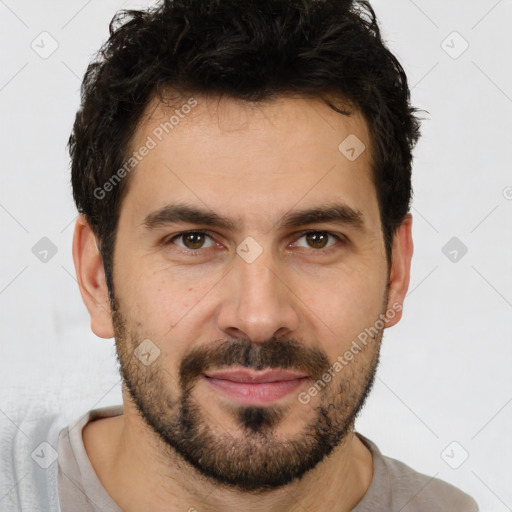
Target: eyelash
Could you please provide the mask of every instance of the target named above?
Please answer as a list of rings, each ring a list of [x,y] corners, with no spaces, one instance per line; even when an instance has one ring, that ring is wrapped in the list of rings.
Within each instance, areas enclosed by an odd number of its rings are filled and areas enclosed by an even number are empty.
[[[184,231],[164,240],[162,245],[166,246],[170,245],[175,240],[186,235],[193,234],[204,234],[215,242],[214,237],[207,231],[191,230],[189,231]],[[325,234],[333,237],[343,244],[347,242],[347,240],[343,235],[339,235],[325,230],[309,230],[299,233],[297,240],[309,234]],[[189,249],[185,249],[179,246],[175,246],[183,253],[194,256],[198,256],[207,249],[212,249],[213,247],[202,249],[202,248],[194,250]],[[336,250],[338,244],[334,244],[325,249],[317,249],[311,248],[311,250],[319,253],[328,254],[333,250]],[[305,249],[303,246],[301,249]]]

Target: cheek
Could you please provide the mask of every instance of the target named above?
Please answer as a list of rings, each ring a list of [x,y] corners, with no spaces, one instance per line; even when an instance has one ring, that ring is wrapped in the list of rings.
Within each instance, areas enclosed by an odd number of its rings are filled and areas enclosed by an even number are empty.
[[[309,319],[309,323],[315,325],[316,335],[321,337],[321,343],[329,355],[335,358],[346,349],[357,336],[368,327],[374,325],[382,311],[384,298],[385,284],[381,278],[369,272],[345,274],[339,273],[325,280],[325,285],[321,285],[320,281],[316,281],[316,287],[306,287],[303,291],[307,290],[307,295],[302,295],[308,299],[303,302],[308,305],[304,311]]]
[[[217,272],[202,272],[200,276],[189,269],[172,269],[165,265],[158,268],[144,271],[141,264],[137,273],[131,272],[129,282],[124,288],[128,294],[123,299],[132,307],[128,310],[133,313],[134,318],[142,319],[142,323],[156,333],[161,335],[176,327],[186,323],[187,319],[193,316],[198,305],[205,306],[208,302],[209,293],[220,278]]]

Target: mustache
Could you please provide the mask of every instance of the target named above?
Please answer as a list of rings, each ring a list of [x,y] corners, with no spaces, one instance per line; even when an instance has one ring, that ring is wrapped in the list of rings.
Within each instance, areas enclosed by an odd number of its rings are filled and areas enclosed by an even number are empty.
[[[202,347],[197,347],[188,352],[181,362],[179,377],[182,390],[190,390],[195,380],[206,371],[213,368],[217,369],[235,366],[240,366],[251,369],[258,370],[269,368],[277,368],[299,370],[307,374],[315,381],[321,378],[330,366],[327,354],[318,348],[305,346],[296,340],[289,338],[273,338],[263,343],[257,344],[247,340],[233,338],[217,344],[212,344]]]

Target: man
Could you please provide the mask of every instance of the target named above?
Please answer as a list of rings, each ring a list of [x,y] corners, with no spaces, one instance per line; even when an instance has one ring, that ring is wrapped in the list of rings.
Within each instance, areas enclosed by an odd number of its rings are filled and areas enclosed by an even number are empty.
[[[368,3],[336,0],[270,0],[261,2],[184,0],[163,3],[153,10],[121,13],[111,25],[111,37],[84,76],[81,105],[70,140],[73,193],[80,215],[76,223],[73,250],[78,283],[96,336],[115,339],[123,385],[123,406],[90,411],[70,426],[57,416],[23,425],[30,440],[14,437],[13,478],[18,490],[12,501],[23,510],[101,511],[320,511],[477,511],[476,502],[451,485],[424,475],[380,453],[375,444],[355,431],[354,422],[373,384],[384,329],[399,322],[408,285],[413,246],[411,236],[411,153],[420,132],[402,66],[383,44],[373,10]],[[41,458],[50,447],[58,453],[57,465],[27,469],[28,478],[21,480],[28,449],[44,439]]]

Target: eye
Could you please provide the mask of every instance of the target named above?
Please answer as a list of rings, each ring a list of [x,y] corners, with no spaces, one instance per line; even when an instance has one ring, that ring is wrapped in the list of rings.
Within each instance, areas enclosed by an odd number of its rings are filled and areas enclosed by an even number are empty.
[[[215,246],[215,243],[211,236],[204,232],[198,231],[187,231],[174,236],[166,241],[165,245],[173,243],[186,250],[192,251],[196,251],[200,249],[204,249]],[[205,241],[209,241],[209,245],[205,245]],[[182,243],[178,243],[179,240]]]
[[[341,237],[332,233],[325,231],[308,231],[300,236],[298,240],[305,239],[307,245],[302,245],[295,241],[295,246],[317,249],[326,249],[331,247],[336,244],[336,241],[343,241]],[[334,240],[329,244],[329,237]]]

